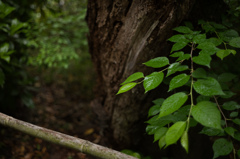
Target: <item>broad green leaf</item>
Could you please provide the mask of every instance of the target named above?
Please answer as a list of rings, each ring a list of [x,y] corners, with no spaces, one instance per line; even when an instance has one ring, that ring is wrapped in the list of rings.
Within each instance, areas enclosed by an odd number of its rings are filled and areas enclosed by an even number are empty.
[[[175,35],[168,39],[168,41],[175,42],[180,42],[184,40],[186,40],[185,36],[181,34],[176,34],[178,35]]]
[[[158,99],[151,101],[156,105],[157,105],[161,106],[163,102],[165,99],[163,98],[158,98]]]
[[[172,95],[166,99],[164,101],[160,109],[160,112],[159,117],[162,117],[170,114],[174,112],[180,108],[187,100],[188,99],[188,95],[184,94],[186,93],[180,92],[178,93],[176,93]]]
[[[208,96],[199,95],[196,100],[198,102],[196,103],[203,101],[209,101],[210,99],[210,97]]]
[[[158,144],[160,149],[162,149],[166,144],[165,140],[165,136],[164,136],[159,140]]]
[[[209,55],[210,56],[215,54],[219,49],[214,49],[210,50],[204,49],[206,50],[202,50],[198,53],[200,54],[204,55],[202,54]]]
[[[189,147],[188,136],[188,132],[189,131],[185,130],[181,138],[181,144],[182,146],[186,151],[188,154]]]
[[[224,130],[225,132],[234,138],[235,131],[236,132],[238,131],[234,128],[232,127],[226,127]]]
[[[170,55],[170,57],[180,57],[184,55],[184,52],[182,51],[178,52],[176,52]]]
[[[128,91],[137,85],[137,83],[133,82],[132,83],[128,83],[124,85],[121,87],[120,88],[116,95],[120,94],[121,93],[127,92]]]
[[[192,76],[195,78],[206,78],[207,77],[206,72],[203,68],[197,68],[197,69],[193,71]]]
[[[213,43],[208,41],[209,42],[204,42],[198,45],[197,48],[203,50],[213,50],[217,51],[218,49]]]
[[[0,0],[0,18],[4,18],[5,17],[9,14],[14,10],[15,10],[15,8],[8,5],[4,3],[3,4]]]
[[[210,55],[204,54],[200,54],[200,55],[193,57],[193,62],[200,65],[206,66],[210,68],[210,63],[212,59]]]
[[[209,77],[205,79],[198,79],[195,83],[194,81],[193,87],[196,92],[202,95],[206,96],[221,95],[225,95],[221,88],[221,87],[217,80],[213,78]]]
[[[240,132],[238,130],[235,134],[234,132],[234,139],[238,140],[239,142],[240,140]]]
[[[169,61],[167,57],[159,57],[152,59],[142,64],[146,64],[144,65],[155,68],[160,68],[169,64]]]
[[[228,49],[226,50],[221,50],[217,51],[216,55],[222,60],[224,60],[222,59],[228,56],[228,55],[232,53],[234,55],[237,53],[235,52],[237,51]]]
[[[170,81],[169,90],[167,91],[170,91],[174,89],[182,86],[188,82],[190,78],[190,76],[186,74],[181,74],[176,76]]]
[[[240,108],[240,105],[234,101],[228,101],[230,102],[226,102],[221,106],[226,110],[235,110]]]
[[[240,125],[240,119],[238,118],[232,120],[235,124]]]
[[[227,42],[229,42],[234,38],[239,37],[239,36],[238,32],[232,29],[231,30],[223,31],[225,32],[220,32],[219,35],[221,39]]]
[[[0,86],[3,87],[5,81],[5,77],[4,73],[0,67]]]
[[[160,111],[160,105],[155,105],[151,107],[148,112],[148,117],[153,116],[159,113]]]
[[[155,142],[163,137],[166,133],[168,129],[169,128],[164,127],[160,127],[162,128],[157,129],[154,135],[154,142]]]
[[[236,37],[238,38],[234,38],[230,40],[229,45],[236,48],[240,48],[240,37]]]
[[[218,136],[224,133],[222,130],[209,127],[204,127],[200,132],[200,134],[204,134],[210,136]]]
[[[222,95],[219,97],[224,98],[230,98],[235,95],[237,94],[231,91],[224,91],[225,95]],[[226,84],[225,86],[227,86]]]
[[[176,43],[172,46],[171,53],[175,51],[181,50],[182,49],[186,46],[188,46],[186,45],[190,42],[187,40],[183,40],[181,41]]]
[[[189,28],[185,26],[180,26],[173,29],[174,30],[181,33],[192,33],[193,31]]]
[[[162,72],[153,72],[153,73],[145,77],[144,80],[143,84],[145,91],[145,93],[155,88],[160,85],[164,77],[164,73]]]
[[[160,127],[161,126],[151,125],[147,125],[146,130],[147,134],[149,135],[153,135]]]
[[[239,113],[237,112],[231,112],[230,115],[231,118],[237,117]]]
[[[220,156],[223,156],[227,155],[231,153],[233,149],[233,145],[232,142],[230,142],[224,138],[219,138],[221,139],[217,139],[214,143],[213,145],[214,157],[213,157],[214,159]]]
[[[132,82],[141,78],[144,78],[144,74],[141,72],[137,72],[131,75],[122,83],[120,84],[123,85],[127,83]]]
[[[205,42],[206,40],[206,34],[199,34],[195,36],[194,35],[193,41],[195,44],[199,44]]]
[[[216,22],[210,22],[208,23],[214,27],[214,28],[222,30],[222,29],[225,30],[227,29],[224,25],[215,23]]]
[[[9,48],[9,43],[5,43],[1,45],[0,48],[0,53],[4,53],[8,52]]]
[[[166,147],[177,142],[178,140],[183,134],[185,130],[186,126],[186,122],[180,121],[175,123],[168,129],[168,131],[166,133],[165,139],[166,143]]]
[[[159,118],[158,116],[154,116],[147,121],[145,122],[153,126],[163,127],[164,126],[174,121],[174,119],[173,115],[169,114],[171,115],[169,115]]]
[[[181,56],[175,61],[179,61],[191,59],[189,58],[191,57],[190,54],[185,54]]]
[[[181,65],[181,64],[177,62],[172,64],[171,64],[168,69],[166,77],[171,76],[169,75],[173,74],[178,71],[183,71],[188,69],[188,66],[186,65]]]
[[[198,103],[197,104],[197,105],[192,108],[192,114],[193,118],[204,126],[219,129],[221,129],[221,116],[219,111],[215,104],[209,101],[203,101]]]
[[[236,76],[237,78],[237,76],[231,73],[224,73],[218,76],[218,81],[221,82],[228,82],[232,81]]]
[[[208,39],[207,38],[207,42],[211,42],[212,43],[216,46],[218,46],[222,44],[222,41],[220,39],[213,37]]]

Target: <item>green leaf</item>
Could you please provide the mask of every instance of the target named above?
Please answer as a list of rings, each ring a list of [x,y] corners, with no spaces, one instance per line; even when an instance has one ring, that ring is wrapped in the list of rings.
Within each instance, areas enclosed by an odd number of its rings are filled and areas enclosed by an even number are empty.
[[[145,93],[155,88],[160,85],[164,77],[164,73],[162,72],[153,72],[153,73],[145,77],[144,80],[143,84],[145,91]]]
[[[120,88],[116,95],[120,94],[121,93],[127,92],[128,91],[137,85],[137,83],[133,82],[132,83],[128,83],[124,85],[121,87]]]
[[[186,151],[188,154],[189,145],[188,138],[188,134],[187,130],[185,131],[184,132],[181,138],[181,144],[182,146]]]
[[[224,156],[229,154],[231,153],[233,149],[233,145],[232,142],[230,142],[223,138],[219,138],[221,139],[217,139],[214,143],[213,145],[214,157],[213,157],[214,159],[220,156]]]
[[[231,91],[224,91],[225,95],[222,95],[219,97],[224,98],[230,98],[235,95],[237,94]],[[226,84],[225,86],[227,86]]]
[[[225,95],[221,88],[221,87],[217,80],[213,78],[209,77],[205,79],[198,79],[195,83],[194,81],[193,87],[196,92],[202,95],[206,96],[221,95]]]
[[[155,105],[151,107],[148,112],[148,117],[153,116],[159,113],[160,111],[160,105]]]
[[[0,18],[3,18],[10,14],[14,9],[15,11],[15,8],[14,7],[10,7],[10,6],[1,2],[0,3]]]
[[[189,42],[186,38],[186,40],[182,40],[182,41],[176,43],[172,46],[171,53],[175,51],[177,51],[183,49],[186,45],[187,47],[187,45],[190,41]]]
[[[213,43],[215,46],[218,46],[222,44],[222,41],[220,39],[213,37],[208,39],[207,38],[207,42]]]
[[[199,95],[196,100],[198,102],[196,103],[203,101],[209,101],[210,99],[210,97],[208,96]]]
[[[232,120],[235,124],[240,125],[240,119],[238,118]]]
[[[192,114],[193,118],[204,126],[219,129],[221,129],[221,117],[220,113],[215,104],[209,101],[203,101],[198,103],[197,104],[197,105],[192,108]]]
[[[237,117],[239,113],[237,112],[231,112],[230,115],[231,118]]]
[[[157,105],[161,106],[163,102],[165,99],[163,98],[158,98],[158,99],[151,101],[156,105]]]
[[[144,74],[141,72],[137,72],[131,75],[122,83],[120,84],[123,85],[130,82],[137,80],[141,78],[144,78]]]
[[[155,142],[163,137],[166,133],[168,129],[169,128],[164,127],[160,127],[162,128],[157,129],[154,135],[154,142]]]
[[[238,158],[240,158],[240,150],[238,150],[237,153]]]
[[[197,49],[206,50],[213,50],[217,51],[218,49],[212,42],[206,41],[208,42],[204,42],[198,45],[197,48]]]
[[[210,55],[205,54],[201,54],[198,56],[193,57],[193,62],[200,65],[206,66],[210,68],[210,63],[212,59]]]
[[[170,57],[180,57],[184,55],[184,52],[182,51],[178,52],[176,52],[170,55]]]
[[[226,127],[224,130],[225,132],[234,138],[235,131],[236,132],[238,131],[234,128],[232,127]]]
[[[3,87],[5,80],[5,75],[1,68],[0,69],[0,86]]]
[[[170,127],[166,133],[165,142],[166,140],[166,147],[177,142],[178,140],[182,135],[183,134],[186,127],[186,122],[180,121],[178,122],[177,122]]]
[[[154,116],[147,121],[145,122],[153,126],[162,127],[174,121],[174,119],[172,115],[168,115],[160,118],[158,116]]]
[[[225,32],[220,32],[219,35],[221,39],[227,42],[229,42],[234,38],[239,37],[239,36],[238,32],[232,29],[231,30],[223,31]]]
[[[0,53],[5,53],[8,52],[9,48],[9,43],[5,43],[1,45],[0,48]],[[0,54],[0,55],[1,55],[2,54]]]
[[[174,30],[181,33],[186,33],[184,34],[189,33],[193,33],[193,31],[189,28],[185,26],[180,26],[173,29]]]
[[[167,57],[159,57],[152,59],[142,64],[146,64],[144,65],[155,68],[160,68],[169,64],[169,61]]]
[[[159,130],[160,126],[152,125],[147,125],[146,130],[147,134],[149,135],[153,135],[157,130],[158,128]]]
[[[170,81],[169,90],[167,91],[170,91],[174,89],[182,86],[188,82],[190,78],[190,76],[186,74],[181,74],[176,76]]]
[[[239,109],[240,107],[240,105],[234,101],[228,101],[230,102],[226,102],[221,106],[226,110],[232,110]]]
[[[159,143],[158,144],[160,149],[164,147],[166,144],[165,140],[165,136],[163,136],[159,141]]]
[[[240,37],[236,37],[238,38],[234,38],[230,40],[229,45],[236,48],[240,48]]]
[[[204,134],[210,136],[218,136],[224,133],[223,132],[223,131],[219,129],[212,128],[208,127],[204,127],[200,132],[200,134]]]
[[[180,92],[175,94],[174,94],[169,97],[166,99],[165,100],[162,105],[160,109],[160,112],[159,117],[162,117],[170,114],[174,112],[180,108],[187,100],[188,99],[188,95],[184,94],[186,93]]]
[[[216,55],[222,60],[224,60],[222,59],[228,56],[228,55],[232,53],[234,56],[236,53],[236,51],[235,50],[231,50],[227,49],[228,50],[221,50],[217,51]]]
[[[206,72],[203,68],[197,68],[197,69],[193,71],[192,76],[195,78],[206,78],[207,77]]]
[[[237,77],[237,76],[231,73],[222,73],[222,74],[218,76],[218,81],[221,82],[229,82],[233,80],[233,79]]]
[[[175,42],[180,42],[184,40],[186,40],[185,36],[181,34],[176,34],[178,35],[175,35],[168,39],[168,41]]]
[[[191,57],[190,54],[185,54],[181,56],[175,61],[178,61],[187,60]]]
[[[195,36],[194,35],[193,41],[195,44],[199,44],[205,42],[206,40],[206,34],[199,34]]]
[[[173,74],[178,71],[183,71],[188,69],[188,66],[186,65],[179,65],[181,64],[177,62],[172,64],[168,67],[168,69],[167,76],[165,77],[171,76],[169,75]]]

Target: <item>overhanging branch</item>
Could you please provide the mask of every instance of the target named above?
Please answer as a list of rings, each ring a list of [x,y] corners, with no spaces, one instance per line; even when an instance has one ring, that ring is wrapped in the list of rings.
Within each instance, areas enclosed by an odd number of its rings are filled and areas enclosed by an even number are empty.
[[[81,139],[71,136],[54,131],[41,127],[22,121],[6,115],[2,113],[0,113],[0,124],[10,127],[25,133],[42,139],[56,144],[62,145],[62,146],[77,150],[83,153],[91,155],[99,158],[106,159],[135,159],[137,158],[122,153],[102,146],[93,143],[86,140]]]

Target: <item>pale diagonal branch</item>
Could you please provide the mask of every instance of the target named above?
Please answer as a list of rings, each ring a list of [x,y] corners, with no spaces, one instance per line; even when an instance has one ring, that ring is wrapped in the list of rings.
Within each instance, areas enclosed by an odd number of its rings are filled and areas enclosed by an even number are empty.
[[[137,158],[122,153],[115,150],[98,145],[86,140],[81,139],[71,136],[54,131],[41,127],[22,121],[6,115],[2,113],[0,113],[0,124],[10,127],[25,133],[42,139],[62,146],[77,150],[83,153],[91,155],[99,158],[106,159],[135,159]]]

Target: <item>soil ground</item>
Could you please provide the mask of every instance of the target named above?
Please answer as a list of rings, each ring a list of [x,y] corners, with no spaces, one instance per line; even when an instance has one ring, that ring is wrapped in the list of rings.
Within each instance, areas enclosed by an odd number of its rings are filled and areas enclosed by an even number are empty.
[[[84,139],[85,139],[97,144],[101,144],[102,137],[99,133],[99,129],[95,114],[91,110],[90,105],[91,97],[88,96],[89,92],[83,93],[79,85],[73,83],[69,84],[63,81],[59,81],[48,85],[39,82],[35,84],[38,90],[33,99],[36,107],[32,109],[26,108],[22,108],[17,112],[15,117],[39,126]],[[0,126],[0,159],[94,159],[94,157],[86,155],[77,151],[62,147],[25,134],[10,128]]]

